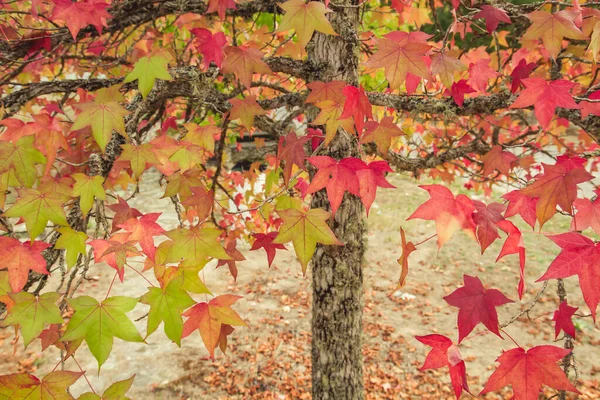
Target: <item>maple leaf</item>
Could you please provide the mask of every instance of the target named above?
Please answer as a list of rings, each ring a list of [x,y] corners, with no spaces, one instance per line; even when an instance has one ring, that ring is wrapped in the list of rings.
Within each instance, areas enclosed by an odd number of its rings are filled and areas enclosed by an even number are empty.
[[[520,278],[518,288],[519,299],[522,298],[525,288],[524,270],[526,259],[526,252],[522,238],[522,235],[519,229],[511,222],[507,220],[500,220],[496,225],[505,232],[508,236],[496,260],[496,262],[507,255],[514,254],[519,254]]]
[[[341,81],[333,80],[335,81],[326,82],[316,81],[305,84],[311,91],[305,101],[307,103],[317,103],[325,101],[331,101],[335,103],[342,104],[345,102],[345,97],[343,93],[343,90],[346,85],[346,81]]]
[[[311,181],[306,193],[310,194],[326,188],[328,198],[331,205],[332,214],[334,215],[341,204],[345,190],[357,196],[360,196],[360,190],[359,183],[356,171],[364,168],[364,162],[357,158],[348,157],[339,161],[327,156],[314,156],[306,159],[317,168],[317,172]]]
[[[278,163],[284,161],[283,175],[284,183],[288,186],[292,171],[293,164],[302,170],[306,170],[304,163],[306,156],[306,152],[304,148],[310,139],[308,136],[302,136],[299,138],[294,131],[293,131],[285,135],[280,136],[278,145],[277,156]]]
[[[124,276],[124,265],[127,257],[131,256],[140,255],[139,251],[133,246],[134,241],[128,241],[129,237],[129,233],[115,233],[108,240],[100,239],[96,239],[89,242],[93,249],[95,263],[105,262],[112,268],[118,272],[121,282],[123,282]]]
[[[342,90],[346,98],[342,115],[337,119],[343,120],[353,116],[357,133],[361,134],[364,126],[365,118],[373,120],[372,110],[372,106],[362,85],[358,88],[349,84]]]
[[[579,394],[578,390],[571,384],[564,373],[556,363],[571,352],[571,350],[548,345],[542,345],[526,350],[520,347],[506,351],[495,361],[501,364],[490,377],[480,395],[498,390],[511,384],[516,399],[535,400],[539,398],[540,390],[544,384],[557,390],[565,390]]]
[[[298,38],[301,47],[305,48],[307,44],[310,40],[315,30],[322,33],[337,36],[330,23],[325,16],[326,13],[331,12],[324,4],[316,1],[311,1],[307,3],[303,0],[289,0],[284,3],[278,5],[286,12],[282,17],[281,22],[274,32],[282,32],[294,29]]]
[[[578,199],[574,200],[573,204],[577,210],[577,212],[571,222],[571,230],[582,231],[590,227],[594,230],[595,233],[600,234],[600,202],[597,197],[593,202],[588,199]],[[600,194],[600,190],[596,189],[595,192],[597,196]]]
[[[563,234],[548,236],[553,242],[563,249],[559,254],[552,262],[543,276],[539,278],[536,282],[552,279],[560,279],[569,277],[577,274],[579,278],[579,285],[586,303],[590,309],[594,320],[595,320],[597,307],[600,302],[600,291],[597,283],[600,278],[600,248],[590,239],[585,236],[578,233],[571,232]]]
[[[431,57],[431,70],[434,75],[439,75],[441,81],[445,87],[451,89],[455,79],[454,77],[455,73],[467,70],[467,66],[463,64],[460,60],[446,53],[439,53],[441,54],[436,54]]]
[[[95,100],[91,102],[76,104],[75,107],[81,110],[70,130],[78,130],[90,126],[95,140],[103,152],[106,147],[111,138],[113,130],[125,137],[125,129],[124,118],[129,112],[118,103],[124,100],[117,87],[98,90]]]
[[[206,125],[202,126],[192,123],[187,123],[182,125],[188,130],[185,136],[185,142],[190,142],[202,148],[207,152],[212,154],[214,152],[215,144],[215,136],[220,136],[222,132],[222,129],[216,126],[212,125]]]
[[[556,163],[553,165],[542,163],[544,170],[544,174],[538,174],[532,184],[521,190],[522,194],[532,197],[537,197],[536,212],[537,218],[540,224],[540,228],[555,214],[557,204],[564,211],[573,215],[573,210],[572,205],[577,196],[578,184],[591,180],[594,177],[584,169],[585,159],[578,157],[570,158],[564,155],[558,157]]]
[[[500,337],[498,317],[495,307],[514,302],[509,299],[497,289],[485,289],[480,278],[463,275],[464,286],[456,290],[449,295],[444,297],[445,301],[452,306],[459,308],[458,319],[459,343],[472,332],[477,325],[481,323],[489,330]]]
[[[475,18],[484,18],[486,22],[486,29],[490,34],[496,30],[500,22],[511,24],[512,22],[510,18],[507,13],[503,10],[489,5],[480,5],[481,11],[472,17]]]
[[[593,115],[600,116],[600,103],[596,102],[587,101],[583,100],[584,101],[580,101],[579,105],[581,108],[581,115],[582,119],[587,117],[589,114]],[[586,99],[593,100],[600,100],[600,89],[590,94]]]
[[[213,207],[214,199],[214,190],[208,190],[202,186],[191,187],[192,195],[182,202],[182,205],[186,208],[188,220],[195,215],[201,221],[205,220],[210,214]]]
[[[464,390],[469,392],[466,374],[466,367],[458,348],[451,340],[445,336],[437,334],[422,336],[414,336],[418,341],[432,348],[427,356],[423,365],[420,369],[420,371],[431,369],[438,369],[448,366],[452,385],[455,395],[458,400]]]
[[[344,102],[339,103],[329,100],[317,102],[316,106],[322,110],[313,121],[313,125],[325,125],[325,130],[326,134],[324,143],[329,144],[333,139],[337,133],[338,130],[341,126],[346,132],[351,133],[355,132],[354,125],[354,120],[352,116],[342,119],[341,118],[344,108]]]
[[[171,281],[164,288],[150,287],[147,292],[140,298],[140,302],[151,306],[148,315],[147,331],[146,337],[156,331],[162,321],[164,324],[164,330],[168,338],[180,346],[183,329],[183,322],[181,314],[186,309],[196,304],[186,291],[181,289],[182,280],[175,279]]]
[[[172,78],[169,72],[168,67],[169,60],[161,55],[156,55],[152,56],[146,56],[139,59],[135,64],[134,68],[125,78],[124,83],[131,82],[138,80],[138,87],[140,92],[145,99],[154,86],[156,79],[160,79],[164,81],[170,81]]]
[[[441,185],[433,184],[435,185],[423,185],[419,186],[430,194],[431,198],[417,209],[407,220],[414,219],[418,219],[431,220],[435,221],[438,238],[438,248],[445,244],[455,232],[461,229],[470,236],[475,238],[475,222],[473,221],[472,214],[475,209],[471,200],[466,195],[459,195],[455,197],[449,189]]]
[[[577,307],[572,307],[568,305],[566,301],[562,301],[559,306],[558,310],[555,311],[553,315],[552,321],[555,321],[555,339],[557,339],[561,330],[567,335],[571,336],[574,339],[576,335],[576,331],[572,319],[572,317],[578,309]]]
[[[241,46],[237,47],[232,46],[225,48],[226,56],[222,65],[222,70],[224,74],[233,73],[238,78],[245,87],[249,89],[251,86],[253,73],[270,75],[272,72],[268,65],[262,61],[263,53],[258,49],[246,46]]]
[[[375,199],[377,187],[386,188],[396,188],[385,179],[385,174],[388,172],[393,172],[387,161],[373,161],[366,165],[361,169],[356,170],[356,174],[359,184],[359,195],[364,206],[365,206],[367,217],[371,206]]]
[[[59,371],[53,371],[44,376],[41,380],[33,375],[23,373],[17,374],[12,374],[0,376],[0,394],[4,399],[19,400],[69,400],[73,398],[67,389],[76,382],[85,372]]]
[[[120,229],[119,226],[121,224],[132,218],[141,217],[143,214],[135,208],[130,207],[128,203],[124,199],[119,196],[117,199],[119,203],[115,204],[109,205],[106,206],[116,214],[113,217],[112,232],[111,230],[111,234]]]
[[[380,153],[385,154],[389,151],[394,137],[401,136],[405,134],[394,122],[394,119],[391,115],[386,117],[382,118],[380,122],[374,121],[369,121],[365,123],[365,132],[361,135],[360,140],[361,143],[375,142],[376,146]]]
[[[108,297],[100,303],[90,296],[81,296],[68,300],[69,305],[75,310],[68,324],[65,332],[61,339],[63,341],[70,341],[84,338],[91,353],[98,362],[99,370],[108,358],[113,346],[113,338],[116,337],[129,342],[142,342],[143,340],[132,321],[125,315],[137,305],[139,299],[121,296]]]
[[[536,207],[538,199],[537,198],[528,196],[522,193],[518,190],[514,190],[503,195],[502,198],[508,201],[508,205],[504,216],[507,218],[519,214],[523,220],[533,228],[534,228],[536,220]]]
[[[223,32],[218,32],[214,34],[209,30],[204,28],[194,28],[189,31],[196,37],[195,43],[196,49],[202,54],[204,67],[208,68],[211,62],[214,62],[217,67],[221,68],[224,57],[224,47],[227,43],[227,40]]]
[[[500,238],[498,232],[497,223],[505,219],[502,215],[502,213],[506,207],[504,205],[497,203],[492,203],[487,205],[480,201],[473,201],[473,204],[476,210],[472,217],[477,227],[476,235],[481,247],[482,254],[496,239]]]
[[[481,92],[485,92],[488,84],[489,79],[499,76],[498,72],[489,66],[490,59],[481,59],[473,63],[471,63],[469,67],[469,78],[468,82],[471,87],[477,91]]]
[[[254,124],[255,115],[263,115],[267,113],[256,101],[256,95],[250,95],[242,99],[233,98],[228,101],[232,106],[229,118],[232,120],[241,119],[242,124],[246,129],[250,130]]]
[[[399,289],[405,286],[406,278],[408,274],[409,270],[408,265],[408,259],[411,253],[417,250],[416,246],[411,242],[406,242],[405,232],[401,226],[400,228],[402,253],[400,257],[397,261],[401,268],[401,272],[398,285],[396,289]]]
[[[33,136],[24,136],[18,140],[16,144],[5,141],[0,141],[0,174],[8,172],[13,173],[17,180],[25,187],[32,187],[37,178],[37,171],[35,167],[36,164],[43,164],[47,161],[43,154],[33,146],[35,139]]]
[[[317,242],[324,245],[344,245],[336,237],[329,227],[326,221],[330,218],[331,214],[323,209],[313,209],[306,211],[291,208],[277,211],[283,222],[278,234],[272,243],[277,244],[282,244],[291,241],[294,247],[297,256],[305,274],[307,266],[315,251]]]
[[[236,241],[235,239],[228,242],[225,248],[226,252],[231,259],[223,260],[219,259],[216,268],[224,265],[228,266],[229,270],[235,281],[236,281],[238,273],[236,262],[239,261],[243,261],[247,259],[244,256],[236,247]]]
[[[91,176],[80,173],[76,173],[71,176],[76,180],[70,195],[74,197],[80,197],[80,207],[84,216],[88,214],[92,207],[95,199],[106,200],[106,196],[103,185],[104,181],[104,177],[99,175]]]
[[[128,144],[122,145],[123,151],[117,161],[128,161],[130,164],[134,174],[138,179],[149,166],[152,165],[160,164],[153,151],[151,143],[145,143],[140,145],[136,145]]]
[[[139,241],[141,247],[143,251],[150,259],[154,259],[155,251],[154,241],[153,237],[161,235],[166,231],[156,222],[161,213],[149,213],[137,218],[128,219],[125,223],[119,225],[119,227],[130,233],[128,240],[135,241]]]
[[[572,109],[579,109],[580,107],[574,100],[569,91],[578,85],[569,81],[563,80],[547,81],[540,78],[529,78],[521,80],[526,88],[509,108],[525,108],[533,105],[536,117],[542,128],[547,129],[555,113],[557,107]]]
[[[183,338],[189,336],[193,331],[198,330],[205,346],[207,349],[212,360],[215,360],[214,351],[219,344],[222,327],[223,325],[238,326],[247,326],[246,322],[230,307],[242,297],[228,294],[215,297],[208,302],[204,302],[198,303],[193,307],[184,313],[183,315],[189,318],[185,321],[183,329]]]
[[[67,0],[53,0],[55,5],[50,19],[53,21],[63,21],[67,26],[74,40],[77,41],[77,37],[80,30],[90,25],[94,25],[97,31],[101,36],[103,28],[108,26],[106,20],[112,18],[106,10],[110,5],[100,0],[86,0],[74,2]]]
[[[67,226],[69,225],[62,205],[70,198],[59,192],[49,193],[39,191],[35,189],[27,189],[23,188],[17,190],[19,196],[17,200],[3,215],[7,217],[20,217],[24,220],[31,239],[33,240],[45,230],[48,220],[58,225]]]
[[[90,392],[82,394],[77,400],[130,400],[126,395],[132,385],[136,375],[135,374],[126,380],[118,381],[112,384],[105,390],[101,396],[95,393]]]
[[[208,7],[206,12],[207,14],[217,12],[219,17],[222,21],[225,19],[226,13],[228,9],[233,9],[233,10],[237,9],[235,0],[208,0]]]
[[[455,103],[460,107],[462,107],[464,103],[464,94],[474,93],[475,91],[467,82],[466,80],[462,79],[457,82],[453,83],[450,91],[449,91]]]
[[[503,150],[502,146],[498,145],[494,145],[488,153],[481,157],[481,161],[485,164],[482,172],[484,176],[488,176],[496,170],[508,177],[511,171],[510,170],[519,160],[517,156],[510,152]]]
[[[389,83],[392,90],[400,89],[408,74],[430,80],[432,79],[427,65],[425,61],[426,54],[432,47],[425,42],[430,36],[420,32],[392,32],[387,34],[382,38],[376,39],[379,49],[364,65],[369,68],[385,68],[385,76]]]
[[[182,260],[193,260],[202,261],[209,257],[226,260],[232,259],[231,258],[220,243],[218,239],[221,235],[221,231],[214,228],[197,226],[189,228],[180,228],[168,231],[164,234],[172,240],[172,245],[168,251],[167,261],[172,262],[178,262]]]
[[[523,87],[522,81],[530,76],[531,72],[537,67],[537,63],[527,63],[525,59],[521,59],[518,64],[511,73],[510,78],[511,76],[511,92],[516,93],[522,85]]]
[[[273,261],[276,254],[276,250],[288,250],[283,244],[276,243],[272,243],[277,236],[279,232],[271,232],[266,234],[260,233],[256,233],[252,234],[255,240],[251,246],[250,251],[254,251],[260,249],[264,249],[267,255],[268,265],[270,267]]]
[[[40,274],[49,274],[46,268],[46,261],[40,253],[51,245],[47,243],[39,241],[21,243],[18,239],[2,236],[0,239],[0,270],[7,269],[11,288],[13,292],[20,292],[27,282],[29,271],[30,269]]]
[[[61,296],[58,292],[49,292],[37,297],[32,294],[24,292],[10,294],[10,297],[14,303],[11,307],[5,319],[2,323],[5,326],[19,326],[23,337],[25,347],[42,332],[44,328],[45,324],[59,324],[63,322],[61,312],[56,303]]]
[[[562,41],[564,37],[580,40],[585,40],[585,37],[574,22],[577,17],[577,13],[569,10],[562,10],[553,14],[543,11],[535,11],[525,15],[533,23],[522,37],[522,40],[537,40],[541,39],[546,49],[552,58],[556,58],[562,49]]]
[[[65,258],[68,270],[75,265],[78,259],[80,254],[85,254],[86,250],[86,242],[88,238],[87,234],[84,232],[76,231],[69,227],[63,227],[56,230],[60,235],[54,246],[57,249],[61,249],[65,250]]]

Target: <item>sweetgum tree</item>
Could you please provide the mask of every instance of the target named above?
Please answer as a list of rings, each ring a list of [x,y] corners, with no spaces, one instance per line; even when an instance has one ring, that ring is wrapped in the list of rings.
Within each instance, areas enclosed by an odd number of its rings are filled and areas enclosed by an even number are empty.
[[[447,367],[454,393],[488,394],[511,384],[516,399],[536,399],[543,385],[555,389],[560,399],[579,391],[571,381],[575,308],[569,305],[562,279],[578,276],[581,291],[568,296],[583,296],[593,319],[600,299],[600,248],[590,235],[600,234],[599,203],[591,189],[600,136],[600,88],[596,63],[600,46],[600,13],[595,2],[417,1],[340,1],[130,0],[5,0],[0,3],[1,116],[0,153],[0,296],[3,325],[18,327],[24,347],[40,337],[43,347],[59,346],[65,359],[73,357],[84,341],[100,367],[110,356],[113,340],[144,342],[162,325],[167,337],[177,344],[198,330],[212,359],[227,347],[227,337],[248,324],[235,310],[237,293],[213,293],[199,272],[211,261],[228,267],[234,279],[243,256],[236,247],[243,241],[266,253],[270,265],[277,250],[292,247],[304,272],[310,265],[312,280],[312,394],[315,399],[364,399],[361,355],[362,271],[366,248],[365,217],[379,190],[395,190],[385,177],[393,171],[450,180],[462,178],[466,189],[487,194],[508,187],[504,204],[479,202],[439,184],[421,186],[431,197],[409,217],[436,222],[432,238],[442,247],[456,231],[465,231],[484,252],[496,239],[505,242],[497,258],[513,257],[522,277],[511,294],[492,288],[495,278],[465,271],[464,284],[444,299],[457,310],[457,337],[424,333],[416,339],[431,348],[422,369]],[[526,249],[515,220],[520,218],[563,250],[539,279],[539,294],[554,284],[561,305],[554,315],[556,334],[564,331],[564,347],[543,343],[530,348],[508,345],[483,389],[468,389],[460,344],[479,324],[502,339],[510,336],[504,328],[537,305],[535,300],[509,322],[500,323],[495,309],[524,295]],[[85,373],[57,368],[47,375],[13,374],[0,376],[0,398],[72,398],[67,389]],[[143,214],[128,204],[143,179],[159,179],[179,216],[180,227],[168,230],[157,222],[159,213]],[[77,293],[81,282],[101,262],[116,270],[106,298],[95,298]],[[120,295],[118,282],[134,274],[145,276],[149,289],[140,299]],[[400,288],[408,277],[408,256],[420,246],[401,230]],[[544,226],[557,212],[573,218],[569,232],[545,232]],[[148,307],[146,333],[139,333],[127,314],[136,307]],[[132,378],[109,387],[103,398],[124,398]],[[231,169],[231,158],[250,166],[244,174]],[[238,141],[255,135],[256,147],[242,147]],[[93,390],[81,399],[102,398]],[[130,261],[142,257],[143,269]]]

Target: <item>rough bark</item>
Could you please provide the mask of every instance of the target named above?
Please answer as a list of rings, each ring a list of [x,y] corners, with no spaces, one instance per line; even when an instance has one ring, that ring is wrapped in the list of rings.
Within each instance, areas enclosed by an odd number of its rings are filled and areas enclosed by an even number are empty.
[[[312,335],[312,393],[315,400],[352,400],[364,398],[363,387],[361,341],[362,327],[362,265],[366,244],[364,210],[360,200],[352,195],[346,194],[330,225],[337,237],[345,246],[319,246],[312,261],[313,300]],[[309,59],[315,63],[327,65],[327,69],[322,75],[327,80],[343,80],[353,85],[357,85],[358,44],[357,29],[359,12],[357,0],[343,0],[330,17],[332,25],[339,36],[316,34],[308,47]],[[340,129],[334,141],[320,153],[338,159],[358,155],[358,147],[355,139]],[[320,191],[313,197],[312,206],[329,209],[329,204],[325,191]]]

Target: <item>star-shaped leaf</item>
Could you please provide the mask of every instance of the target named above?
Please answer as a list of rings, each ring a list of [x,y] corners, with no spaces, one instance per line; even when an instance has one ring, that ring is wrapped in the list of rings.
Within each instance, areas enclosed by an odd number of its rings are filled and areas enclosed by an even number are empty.
[[[106,200],[106,194],[103,185],[104,181],[104,177],[98,175],[90,176],[81,173],[77,173],[72,175],[75,181],[71,194],[74,197],[80,196],[80,207],[84,217],[90,211],[94,203],[94,199]]]
[[[10,309],[8,314],[2,324],[5,326],[20,326],[23,338],[25,347],[42,332],[46,324],[59,324],[63,322],[60,310],[56,304],[61,295],[57,292],[49,292],[37,297],[32,294],[24,292],[10,294],[10,296],[14,303]]]
[[[0,395],[2,399],[19,400],[71,400],[75,398],[68,392],[68,388],[72,385],[84,374],[83,372],[61,371],[54,371],[44,376],[41,380],[33,375],[23,373],[19,374],[13,374],[0,376]]]
[[[160,79],[164,81],[170,81],[172,78],[169,72],[168,67],[169,60],[164,56],[156,54],[152,56],[146,56],[141,58],[136,62],[133,70],[126,76],[124,81],[125,83],[137,80],[140,92],[144,98],[148,95],[154,86],[156,79]]]
[[[271,232],[266,234],[260,233],[256,233],[252,234],[255,240],[251,246],[250,251],[254,251],[263,248],[267,255],[268,266],[271,266],[275,256],[277,250],[288,250],[283,244],[273,243],[274,239],[278,236],[278,232]]]
[[[562,40],[566,37],[579,40],[585,40],[585,37],[576,25],[575,20],[577,17],[577,12],[570,10],[564,10],[551,14],[545,11],[535,11],[525,15],[532,23],[531,25],[522,37],[523,40],[537,40],[541,39],[546,49],[552,58],[556,58],[562,49]]]
[[[51,245],[40,241],[22,243],[17,239],[4,236],[0,238],[0,270],[7,269],[11,288],[13,292],[20,292],[27,282],[29,271],[32,270],[40,274],[48,274],[46,267],[46,261],[40,253]]]
[[[263,115],[267,113],[256,101],[256,96],[251,95],[241,99],[236,98],[228,100],[232,106],[230,113],[230,119],[232,120],[241,119],[242,125],[249,130],[253,127],[255,115]]]
[[[561,330],[566,334],[575,339],[576,333],[575,327],[572,320],[572,317],[578,309],[577,307],[572,307],[568,305],[566,301],[562,301],[559,306],[558,310],[554,312],[552,320],[555,321],[555,340],[559,335]]]
[[[237,47],[231,46],[225,49],[226,58],[223,60],[222,70],[224,74],[233,73],[237,77],[246,88],[251,88],[252,78],[254,73],[263,74],[271,74],[272,72],[268,65],[262,61],[263,53],[259,50],[255,48],[244,46]]]
[[[15,176],[22,185],[29,188],[33,186],[38,176],[35,164],[46,164],[46,157],[38,150],[33,145],[35,140],[35,136],[24,136],[18,140],[16,144],[5,141],[0,141],[0,175],[9,172]]]
[[[329,227],[326,221],[330,218],[330,213],[321,209],[313,209],[306,211],[295,209],[277,210],[277,212],[284,222],[280,228],[279,233],[272,243],[279,244],[287,243],[291,241],[294,247],[297,256],[302,265],[303,272],[306,272],[306,268],[316,249],[317,242],[324,245],[343,245],[336,237]]]
[[[113,346],[113,338],[117,337],[128,342],[142,342],[143,340],[132,322],[125,314],[130,311],[137,305],[139,299],[120,296],[110,297],[100,302],[89,296],[82,296],[69,300],[69,304],[75,311],[68,324],[65,332],[61,340],[66,341],[81,339],[85,340],[92,354],[97,359],[99,369],[108,358]]]
[[[284,32],[294,28],[301,47],[304,49],[312,37],[315,30],[321,33],[338,36],[325,16],[326,13],[331,12],[323,3],[315,1],[310,1],[307,3],[303,0],[289,0],[279,6],[286,12],[283,16],[280,23],[275,32]]]

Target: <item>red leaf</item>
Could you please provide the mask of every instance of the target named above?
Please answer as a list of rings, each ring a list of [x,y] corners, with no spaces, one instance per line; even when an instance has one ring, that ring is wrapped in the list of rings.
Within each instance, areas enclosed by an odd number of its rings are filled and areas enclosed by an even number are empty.
[[[565,390],[580,394],[577,389],[571,384],[564,373],[556,363],[572,351],[570,350],[548,345],[532,347],[527,351],[520,347],[504,352],[496,361],[501,364],[490,377],[480,395],[498,390],[506,386],[511,385],[513,389],[515,399],[524,400],[537,400],[540,394],[540,390],[544,384],[557,390]]]
[[[475,327],[480,323],[484,324],[490,331],[500,337],[499,328],[498,316],[495,308],[504,304],[513,302],[496,289],[485,289],[479,278],[464,275],[464,286],[456,290],[449,295],[444,297],[445,301],[452,306],[459,308],[458,319],[459,343],[472,332]]]
[[[206,14],[217,12],[219,17],[222,21],[225,19],[226,13],[228,9],[237,9],[235,0],[209,0],[208,4],[208,8]]]
[[[480,59],[475,63],[471,63],[469,67],[469,85],[477,91],[481,92],[485,92],[490,79],[499,76],[498,72],[489,66],[490,59]]]
[[[540,228],[555,214],[557,204],[561,207],[563,211],[573,215],[573,210],[572,205],[577,196],[578,184],[591,180],[594,177],[584,169],[585,159],[578,157],[570,158],[565,155],[557,157],[556,164],[550,165],[543,163],[544,173],[536,175],[534,183],[521,190],[522,194],[532,197],[537,197],[536,212],[537,218],[540,224]]]
[[[127,202],[122,198],[118,196],[118,203],[106,206],[115,213],[113,220],[112,229],[111,234],[120,229],[119,225],[124,223],[128,220],[132,218],[136,218],[142,216],[143,214],[135,208],[131,208]]]
[[[597,307],[600,302],[600,287],[598,283],[600,280],[600,248],[590,239],[585,236],[578,233],[571,232],[547,237],[553,241],[562,249],[561,253],[553,260],[545,274],[536,281],[566,278],[578,274],[580,287],[585,301],[591,311],[594,321]]]
[[[385,179],[385,172],[393,172],[387,161],[372,161],[365,168],[355,171],[359,182],[359,194],[362,202],[365,207],[367,216],[374,199],[375,201],[377,187],[388,188],[396,188]]]
[[[472,17],[475,18],[484,18],[486,21],[486,29],[490,34],[497,29],[500,22],[503,22],[508,24],[512,23],[511,19],[505,11],[489,5],[481,5],[481,11]]]
[[[130,219],[124,223],[119,225],[119,227],[130,233],[128,240],[133,241],[139,241],[141,247],[144,253],[153,261],[156,249],[153,237],[162,235],[165,231],[156,221],[161,214],[162,213],[148,213],[139,218],[134,218]]]
[[[484,155],[481,159],[484,164],[483,173],[484,176],[488,176],[496,170],[507,176],[509,175],[511,169],[514,165],[519,160],[517,156],[512,153],[507,151],[503,151],[502,146],[498,145],[494,145],[489,152]]]
[[[415,336],[418,341],[432,348],[420,370],[437,369],[448,366],[452,385],[457,399],[459,399],[463,390],[469,392],[466,374],[466,367],[458,348],[450,339],[445,336],[437,334],[421,336]]]
[[[337,120],[342,120],[350,117],[354,117],[356,129],[358,134],[362,134],[365,118],[373,120],[372,107],[364,89],[361,84],[359,88],[349,85],[343,88],[343,93],[346,98],[342,114]]]
[[[306,170],[304,163],[306,158],[306,152],[304,147],[311,138],[307,136],[302,136],[299,138],[294,131],[293,131],[284,136],[280,136],[279,141],[277,155],[278,162],[285,161],[283,173],[284,183],[287,185],[291,176],[292,170],[292,166],[295,165],[302,170]]]
[[[53,21],[64,21],[71,33],[74,40],[76,40],[79,31],[89,25],[94,25],[99,34],[102,34],[102,28],[108,26],[106,22],[111,16],[106,10],[110,5],[102,0],[86,0],[75,2],[68,0],[53,0],[55,6],[52,14],[50,18]]]
[[[505,215],[506,218],[519,214],[523,220],[533,228],[534,228],[536,220],[536,207],[538,199],[534,197],[526,196],[518,190],[514,190],[502,196],[505,199],[509,202]]]
[[[555,113],[555,109],[559,107],[571,109],[577,109],[581,108],[574,100],[570,92],[578,84],[565,80],[546,81],[540,78],[529,78],[521,80],[526,88],[509,108],[522,108],[534,106],[535,115],[543,129],[547,129]]]
[[[466,80],[462,79],[460,81],[453,83],[451,88],[450,93],[455,103],[460,107],[462,107],[464,103],[464,95],[476,92],[468,84]]]
[[[555,321],[555,339],[557,338],[561,330],[566,334],[575,339],[576,332],[575,327],[572,321],[572,317],[579,308],[569,306],[565,300],[559,304],[559,309],[555,311],[552,320]]]
[[[272,243],[275,238],[278,234],[278,232],[271,232],[266,234],[260,233],[251,234],[255,239],[250,250],[251,251],[257,250],[263,248],[267,254],[268,266],[271,266],[275,256],[277,250],[287,250],[284,244]]]
[[[318,169],[307,190],[308,194],[314,193],[326,187],[328,199],[331,204],[332,215],[334,215],[341,203],[343,198],[344,192],[347,191],[357,196],[360,196],[360,189],[356,171],[365,167],[364,162],[357,158],[348,157],[339,161],[327,156],[308,157],[308,161]]]
[[[526,251],[523,243],[521,231],[511,222],[507,220],[504,220],[497,223],[498,227],[508,234],[507,238],[496,260],[496,262],[507,255],[514,254],[519,254],[520,278],[518,288],[519,299],[521,299],[525,289],[524,271],[526,259]]]
[[[504,219],[502,213],[505,209],[504,205],[497,203],[492,203],[486,206],[483,202],[477,201],[473,201],[476,211],[473,215],[473,219],[477,226],[477,238],[480,244],[482,253],[497,239],[500,238],[496,224]]]
[[[522,80],[529,77],[532,71],[537,67],[537,63],[527,63],[525,59],[521,59],[518,64],[511,73],[511,81],[512,79],[511,88],[511,92],[516,93],[522,85]]]
[[[196,43],[196,48],[202,55],[205,68],[209,68],[208,67],[212,61],[220,68],[221,68],[224,57],[224,47],[227,43],[227,40],[223,32],[218,32],[214,34],[207,29],[201,28],[195,28],[190,31],[196,38],[195,45]]]
[[[227,260],[219,259],[216,268],[217,268],[223,265],[227,265],[231,274],[236,282],[238,271],[236,261],[243,261],[247,259],[242,254],[236,247],[236,239],[227,242],[225,250],[230,259]]]
[[[473,220],[472,215],[475,208],[471,200],[466,195],[459,195],[455,198],[451,191],[442,185],[435,184],[433,185],[422,185],[418,187],[426,190],[430,194],[431,198],[417,209],[407,220],[414,219],[418,219],[431,220],[435,221],[438,238],[438,248],[445,244],[455,232],[462,229],[466,233],[475,239],[475,230],[476,226]]]
[[[40,253],[51,245],[40,241],[22,243],[17,239],[4,236],[0,238],[0,270],[4,269],[8,269],[8,273],[10,285],[13,292],[20,292],[27,283],[28,275],[30,270],[34,271],[38,273],[48,275],[49,273],[46,267],[46,261]]]
[[[600,103],[598,102],[581,101],[579,104],[581,107],[581,115],[582,119],[586,117],[591,114],[593,115],[600,116]],[[587,98],[590,100],[600,100],[600,89],[590,94]]]
[[[593,202],[588,199],[576,199],[573,203],[577,211],[571,223],[571,230],[582,231],[590,227],[594,230],[595,233],[600,235],[600,202],[597,197]],[[598,197],[600,191],[598,188],[595,192]]]

